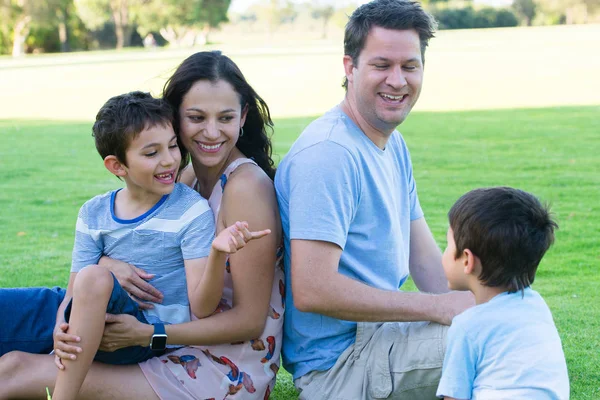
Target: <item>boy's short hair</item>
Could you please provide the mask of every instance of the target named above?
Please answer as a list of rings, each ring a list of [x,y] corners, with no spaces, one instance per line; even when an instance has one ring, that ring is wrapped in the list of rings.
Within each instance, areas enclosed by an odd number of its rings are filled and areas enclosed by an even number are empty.
[[[96,147],[99,153],[103,159],[110,155],[114,155],[122,163],[127,165],[126,156],[127,149],[132,140],[144,130],[155,126],[159,124],[163,126],[172,125],[174,113],[171,107],[165,100],[155,98],[149,93],[135,91],[110,98],[101,108],[96,116],[96,120],[92,129]]]
[[[481,260],[482,271],[478,278],[484,285],[492,287],[506,287],[509,292],[516,292],[530,286],[533,282],[538,265],[545,253],[554,241],[554,231],[559,225],[552,219],[548,205],[542,205],[536,197],[524,191],[507,187],[496,187],[472,190],[461,197],[452,207],[448,215],[456,246],[456,258],[460,257],[464,250],[468,249]]]
[[[424,64],[425,50],[437,27],[435,19],[421,7],[419,2],[412,0],[374,0],[360,6],[352,13],[345,27],[344,44],[344,54],[351,57],[354,65],[358,65],[358,59],[365,45],[367,37],[372,28],[376,26],[387,29],[396,30],[414,30],[419,34],[422,60]],[[344,77],[343,86],[347,90],[347,79]]]

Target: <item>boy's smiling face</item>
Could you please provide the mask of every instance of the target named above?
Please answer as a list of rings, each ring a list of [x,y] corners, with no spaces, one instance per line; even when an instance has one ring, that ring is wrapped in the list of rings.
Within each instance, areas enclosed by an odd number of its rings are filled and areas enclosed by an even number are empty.
[[[126,165],[122,164],[125,173],[123,177],[131,194],[136,197],[159,200],[163,195],[168,194],[173,190],[181,158],[176,136],[170,124],[164,125],[158,124],[142,130],[130,143],[126,152]]]
[[[447,233],[447,246],[442,257],[442,263],[446,277],[447,277],[449,290],[469,290],[468,283],[468,279],[469,275],[467,271],[467,255],[463,252],[459,258],[456,258],[456,245],[452,228],[449,226]]]

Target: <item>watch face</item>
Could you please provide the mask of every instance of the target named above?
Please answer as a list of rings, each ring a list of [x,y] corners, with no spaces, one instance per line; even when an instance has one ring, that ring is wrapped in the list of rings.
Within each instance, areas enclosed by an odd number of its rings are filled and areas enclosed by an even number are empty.
[[[151,346],[150,346],[152,350],[165,350],[167,342],[167,335],[157,334],[159,335],[153,335],[151,343]]]

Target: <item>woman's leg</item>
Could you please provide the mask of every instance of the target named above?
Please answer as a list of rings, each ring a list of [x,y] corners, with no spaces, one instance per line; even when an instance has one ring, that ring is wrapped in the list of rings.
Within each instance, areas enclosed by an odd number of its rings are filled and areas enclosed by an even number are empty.
[[[0,356],[12,351],[18,350],[38,354],[48,354],[53,348],[53,331],[55,326],[57,309],[63,300],[66,290],[57,288],[20,288],[0,289],[0,339]]]
[[[55,400],[68,400],[75,399],[81,387],[100,344],[105,324],[105,317],[108,303],[113,291],[113,276],[107,269],[97,266],[90,266],[81,270],[77,275],[74,282],[73,293],[68,333],[79,336],[81,340],[78,344],[82,350],[77,356],[75,360],[62,359],[65,369],[58,372],[55,390],[53,396]]]
[[[12,352],[0,358],[0,400],[13,399],[46,399],[45,390],[47,386],[52,394],[54,390],[54,385],[58,372],[51,355],[38,355],[19,352]],[[115,399],[132,399],[155,400],[159,399],[146,379],[138,365],[117,366],[94,362],[91,367],[79,392],[78,399],[102,400]]]

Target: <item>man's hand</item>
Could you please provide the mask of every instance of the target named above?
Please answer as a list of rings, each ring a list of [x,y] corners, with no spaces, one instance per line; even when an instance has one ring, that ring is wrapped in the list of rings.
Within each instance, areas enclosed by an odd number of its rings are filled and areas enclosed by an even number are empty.
[[[117,260],[106,257],[102,257],[98,265],[108,268],[115,276],[122,287],[129,293],[131,298],[139,305],[140,309],[150,309],[154,307],[153,305],[143,301],[149,301],[157,303],[161,303],[163,298],[163,294],[146,281],[150,279],[155,275],[146,273],[145,271],[130,264]]]
[[[438,304],[437,309],[435,322],[437,322],[443,325],[451,325],[453,318],[467,309],[475,305],[475,299],[473,294],[468,291],[454,291],[448,293],[437,295],[436,298]]]
[[[80,337],[67,333],[67,331],[69,326],[67,322],[57,323],[53,334],[54,342],[54,353],[55,357],[54,361],[56,366],[61,370],[65,368],[62,363],[62,359],[76,360],[76,354],[81,353],[82,349],[69,343],[76,343],[80,342]]]

